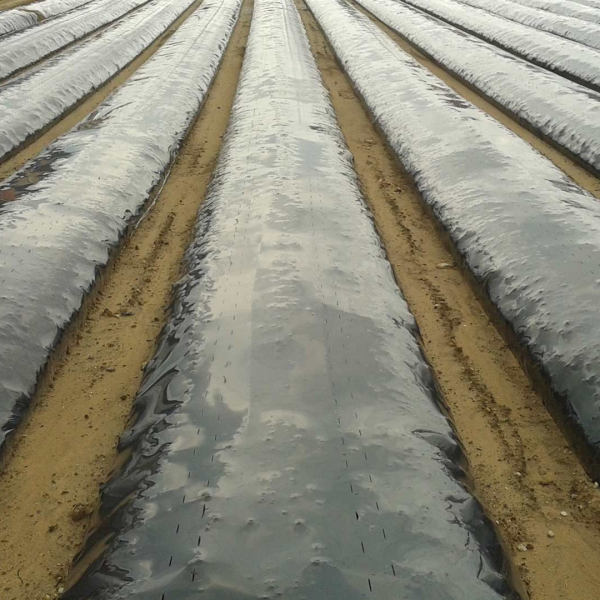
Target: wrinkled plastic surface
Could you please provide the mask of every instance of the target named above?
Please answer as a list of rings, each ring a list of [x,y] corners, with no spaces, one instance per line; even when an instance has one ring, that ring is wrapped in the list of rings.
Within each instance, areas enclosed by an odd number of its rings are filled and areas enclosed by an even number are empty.
[[[520,24],[482,10],[461,4],[452,0],[397,0],[426,11],[485,40],[541,66],[588,87],[600,92],[600,52],[594,49],[561,37]]]
[[[568,422],[580,433],[594,455],[598,455],[600,439],[600,352],[598,299],[600,292],[600,203],[524,141],[451,90],[397,46],[371,20],[349,5],[333,0],[308,0],[309,6],[324,29],[338,57],[399,159],[413,176],[422,195],[453,240],[475,277],[486,287],[489,296],[547,378],[564,407]]]
[[[600,13],[594,8],[577,3],[564,0],[511,0],[511,1],[525,6],[542,9],[560,15],[577,18],[586,21],[600,24]]]
[[[591,7],[595,9],[600,9],[600,1],[598,0],[570,0],[573,2],[583,5],[587,7]]]
[[[40,67],[19,77],[0,88],[0,160],[14,152],[32,135],[50,125],[83,98],[91,93],[117,73],[144,50],[160,35],[192,4],[193,0],[154,0],[110,28],[49,60]]]
[[[510,54],[438,19],[392,0],[357,0],[363,7],[451,72],[480,91],[533,130],[542,134],[560,148],[565,148],[569,153],[591,169],[600,173],[600,94],[586,88]]]
[[[119,18],[148,1],[144,0],[98,0],[85,5],[78,9],[22,32],[14,34],[0,42],[0,79],[5,78],[22,69],[37,62],[43,58],[103,26]]]
[[[7,189],[16,189],[16,200],[0,205],[0,446],[4,447],[6,435],[18,425],[27,409],[39,375],[66,327],[80,308],[84,297],[132,220],[144,207],[151,193],[161,181],[186,131],[200,107],[216,71],[237,17],[240,0],[206,0],[160,50],[125,84],[75,129],[58,139],[13,177],[0,184],[0,194]]]
[[[527,7],[508,0],[459,0],[464,4],[483,9],[514,21],[576,41],[596,49],[600,49],[600,25],[583,21],[574,17],[560,16],[541,9]]]
[[[35,24],[41,19],[50,18],[73,9],[91,1],[89,0],[43,0],[40,2],[35,2],[13,9],[0,12],[0,35],[9,34],[31,26]]]
[[[292,0],[257,0],[241,78],[224,147],[187,256],[188,272],[176,287],[172,313],[155,356],[150,362],[136,400],[134,421],[121,443],[132,455],[104,492],[104,525],[91,542],[110,534],[100,545],[105,551],[64,599],[218,599],[355,600],[369,596],[383,600],[437,598],[490,600],[505,597],[506,584],[488,560],[494,537],[477,504],[453,476],[460,453],[447,422],[440,412],[430,372],[415,337],[415,322],[399,291],[360,192],[351,161]],[[89,544],[91,557],[99,549]]]
[[[0,36],[19,30],[29,27],[37,22],[37,18],[36,15],[22,10],[12,10],[10,11],[0,12]],[[0,45],[2,42],[1,36],[0,38]]]

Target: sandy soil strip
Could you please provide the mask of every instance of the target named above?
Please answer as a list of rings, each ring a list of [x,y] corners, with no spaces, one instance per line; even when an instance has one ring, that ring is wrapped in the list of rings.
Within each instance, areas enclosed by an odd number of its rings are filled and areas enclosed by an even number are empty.
[[[205,107],[186,141],[156,204],[122,249],[80,328],[70,341],[65,359],[58,365],[54,379],[38,400],[38,404],[17,443],[0,482],[0,596],[5,600],[30,600],[56,596],[72,559],[82,542],[98,498],[99,486],[108,476],[114,464],[116,439],[124,428],[133,397],[138,387],[142,368],[151,355],[170,297],[171,286],[178,277],[183,253],[189,241],[197,210],[204,196],[227,124],[240,70],[251,17],[251,4],[246,2]]]
[[[19,152],[6,161],[0,163],[0,181],[10,176],[27,162],[37,155],[58,137],[68,131],[88,115],[112,93],[120,86],[156,52],[198,7],[203,0],[197,0],[176,19],[166,31],[162,34],[143,52],[139,55],[126,67],[118,73],[95,92],[85,98],[79,103],[59,121],[48,129],[44,129],[36,135],[27,140],[25,147]]]
[[[0,10],[8,10],[17,7],[27,5],[37,0],[0,0]]]
[[[600,493],[586,475],[515,358],[491,322],[459,268],[409,178],[398,167],[342,71],[339,67],[313,18],[302,3],[300,9],[315,54],[363,186],[400,285],[421,330],[424,348],[437,376],[448,407],[469,459],[474,490],[497,526],[515,568],[515,583],[533,600],[595,600],[600,582]]]
[[[384,31],[406,52],[426,68],[467,100],[494,118],[526,141],[554,163],[579,185],[600,199],[600,180],[564,154],[559,150],[519,124],[494,104],[480,95],[460,79],[456,77],[434,62],[403,38],[355,2],[348,0],[349,3],[366,15]]]

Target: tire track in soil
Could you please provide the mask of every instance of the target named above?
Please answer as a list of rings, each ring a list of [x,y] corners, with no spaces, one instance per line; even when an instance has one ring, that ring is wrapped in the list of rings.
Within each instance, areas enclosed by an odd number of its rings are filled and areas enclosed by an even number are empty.
[[[0,480],[0,594],[3,600],[31,600],[57,597],[71,562],[82,543],[97,505],[99,487],[109,476],[115,464],[117,438],[124,429],[145,363],[150,358],[170,300],[171,286],[178,279],[183,254],[190,240],[198,209],[204,197],[228,122],[242,62],[252,11],[252,2],[246,2],[205,105],[182,147],[159,198],[123,247],[105,276],[78,329],[73,331],[66,344],[65,357],[57,362],[53,376],[38,395],[37,404],[14,447]]]
[[[90,95],[85,96],[77,103],[58,121],[49,127],[44,128],[26,140],[23,145],[21,150],[8,159],[0,163],[0,181],[4,180],[22,167],[27,162],[36,156],[57,138],[71,129],[92,112],[112,93],[125,82],[148,60],[155,54],[200,5],[203,0],[197,0],[176,19],[149,47],[103,85]]]
[[[514,133],[518,135],[556,165],[580,186],[595,196],[600,199],[600,180],[595,176],[566,155],[560,150],[517,122],[507,113],[468,84],[449,72],[445,68],[428,57],[418,49],[358,4],[352,0],[346,1],[369,18],[411,57],[450,87],[469,102],[482,110]]]
[[[594,487],[529,381],[519,363],[486,314],[467,278],[457,266],[448,243],[409,178],[393,157],[333,55],[321,31],[302,0],[297,0],[313,51],[331,98],[338,120],[355,161],[355,167],[402,290],[419,325],[425,354],[433,367],[455,427],[464,446],[469,464],[471,486],[497,528],[513,567],[515,587],[530,600],[595,600],[600,582],[600,491]]]

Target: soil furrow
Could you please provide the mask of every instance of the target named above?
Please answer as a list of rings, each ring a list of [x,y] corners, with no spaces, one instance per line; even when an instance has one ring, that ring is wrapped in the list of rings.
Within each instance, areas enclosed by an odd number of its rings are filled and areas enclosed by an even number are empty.
[[[600,561],[598,536],[600,521],[600,494],[582,468],[507,344],[490,320],[466,277],[457,266],[444,234],[438,228],[411,181],[389,152],[349,81],[339,67],[319,27],[302,2],[301,11],[312,46],[340,124],[354,158],[357,171],[393,268],[420,328],[424,350],[433,367],[453,421],[467,453],[473,489],[498,528],[514,567],[516,587],[533,600],[591,600],[597,597]],[[548,147],[561,168],[570,169],[597,194],[600,188],[597,180]],[[488,104],[486,110],[504,122],[510,119]],[[457,81],[451,83],[462,95],[476,96]],[[448,81],[445,72],[429,63],[427,67]],[[486,101],[474,97],[474,104],[485,106]],[[415,51],[402,42],[401,46],[414,55]],[[528,139],[533,135],[523,130],[519,134]],[[512,130],[521,128],[512,122]],[[534,140],[542,148],[545,142]]]
[[[3,517],[0,527],[0,588],[6,600],[28,600],[56,596],[60,590],[65,573],[81,544],[98,500],[98,489],[114,467],[116,442],[125,425],[144,365],[150,356],[170,298],[171,286],[178,277],[183,254],[190,239],[198,208],[205,194],[227,125],[243,57],[251,15],[251,3],[246,3],[204,108],[185,142],[159,198],[119,253],[77,331],[73,331],[67,343],[66,356],[55,366],[53,379],[38,396],[37,405],[14,447],[0,482],[0,507]]]

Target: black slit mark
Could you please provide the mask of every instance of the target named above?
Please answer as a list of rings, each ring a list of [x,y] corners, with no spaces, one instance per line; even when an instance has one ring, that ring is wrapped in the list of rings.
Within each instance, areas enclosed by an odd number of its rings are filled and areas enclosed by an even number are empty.
[[[341,438],[342,440],[342,444],[345,445],[345,442],[343,437]]]
[[[197,545],[198,546],[200,546],[201,542],[201,534],[198,538]]]
[[[369,473],[369,478],[371,483],[373,483],[372,480],[372,478],[370,474]]]
[[[202,513],[201,518],[203,518],[206,512],[206,504],[203,505],[203,509]]]
[[[182,504],[184,504],[185,503],[185,499],[186,497],[184,494]]]
[[[380,510],[378,502],[376,500],[376,505],[378,512]]]
[[[177,534],[179,533],[180,525],[181,524],[178,524],[176,530],[176,534]]]
[[[350,484],[351,493],[353,493],[353,487],[351,483]]]
[[[356,519],[357,521],[359,520],[359,516],[358,512],[355,512]]]
[[[367,457],[366,452],[363,452],[365,459],[366,461],[367,459]]]
[[[169,568],[172,564],[173,558],[173,556],[171,555],[169,563]]]
[[[368,583],[370,592],[372,592],[372,586],[370,578],[368,578]]]
[[[365,553],[365,547],[363,542],[361,541],[362,552]]]
[[[385,529],[382,529],[382,531],[384,539],[387,539],[385,531]]]
[[[362,438],[362,432],[360,428],[359,430],[359,434]]]
[[[347,459],[345,462],[346,462],[346,467],[348,470],[349,467]]]
[[[392,562],[391,566],[393,573],[394,576],[396,576],[395,568],[393,563]]]

